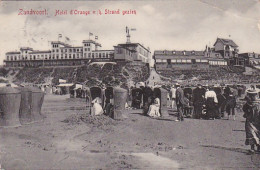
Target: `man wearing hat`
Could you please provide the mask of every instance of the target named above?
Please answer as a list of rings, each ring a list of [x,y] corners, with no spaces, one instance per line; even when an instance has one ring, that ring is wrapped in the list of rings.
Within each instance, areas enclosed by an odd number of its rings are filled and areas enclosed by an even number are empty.
[[[253,89],[247,91],[246,102],[243,107],[244,114],[243,117],[246,118],[245,127],[246,135],[246,139],[245,144],[251,146],[251,148],[250,152],[254,153],[255,151],[255,146],[257,146],[257,150],[260,151],[260,146],[259,148],[260,140],[260,129],[259,125],[260,121],[260,106],[258,97],[258,91],[257,91]]]
[[[205,94],[206,90],[204,88],[203,89],[201,84],[200,84],[198,84],[196,88],[193,91],[193,97],[194,113],[194,118],[199,119],[201,118],[203,105],[205,100],[204,99]]]
[[[178,117],[176,121],[182,121],[184,120],[183,115],[183,107],[185,102],[184,101],[184,92],[182,88],[181,89],[180,84],[176,83],[176,88],[177,86],[176,93],[176,103],[178,115]]]

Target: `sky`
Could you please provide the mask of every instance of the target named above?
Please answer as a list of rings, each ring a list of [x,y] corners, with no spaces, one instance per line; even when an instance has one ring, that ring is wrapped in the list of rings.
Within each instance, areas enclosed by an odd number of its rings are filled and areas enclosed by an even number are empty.
[[[156,50],[204,50],[206,45],[213,46],[217,37],[233,39],[238,46],[240,52],[253,52],[260,53],[260,1],[256,0],[171,0],[150,1],[148,0],[140,1],[124,1],[119,0],[115,1],[0,1],[0,64],[3,64],[6,52],[18,50],[22,47],[31,47],[35,50],[49,50],[51,47],[49,42],[58,40],[58,35],[62,34],[61,41],[67,37],[71,40],[67,42],[74,46],[81,46],[82,40],[89,40],[89,31],[95,35],[91,37],[98,36],[98,42],[102,44],[102,49],[112,49],[115,45],[126,42],[126,36],[125,27],[133,28],[137,31],[130,31],[131,37],[131,42],[137,42],[151,49],[152,53]],[[18,15],[20,10],[41,10],[46,9],[49,15]],[[93,14],[87,15],[69,15],[70,10],[95,11],[99,10],[104,14],[100,15]],[[104,15],[105,9],[112,10],[120,10],[120,14],[116,14]],[[56,10],[67,10],[69,14],[63,15],[55,16]],[[123,10],[135,10],[136,14],[121,15]]]

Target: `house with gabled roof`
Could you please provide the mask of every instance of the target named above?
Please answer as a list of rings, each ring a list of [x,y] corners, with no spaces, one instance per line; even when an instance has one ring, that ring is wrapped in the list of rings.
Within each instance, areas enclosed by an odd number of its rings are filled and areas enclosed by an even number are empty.
[[[238,45],[232,40],[231,39],[217,38],[216,42],[214,44],[214,51],[219,53],[221,54],[223,58],[229,58],[238,57]]]

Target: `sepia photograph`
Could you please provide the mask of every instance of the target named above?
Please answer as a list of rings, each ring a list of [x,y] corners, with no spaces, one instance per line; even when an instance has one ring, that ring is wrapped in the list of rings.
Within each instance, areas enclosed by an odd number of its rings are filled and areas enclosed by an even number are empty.
[[[0,170],[123,170],[127,169],[166,170],[182,169],[193,170],[243,170],[260,169],[260,0],[254,0],[107,0],[20,0],[0,0]]]

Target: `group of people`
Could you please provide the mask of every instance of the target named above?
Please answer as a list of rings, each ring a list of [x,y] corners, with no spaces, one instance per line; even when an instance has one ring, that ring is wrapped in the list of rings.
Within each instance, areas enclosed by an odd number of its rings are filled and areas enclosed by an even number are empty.
[[[228,116],[228,119],[235,119],[235,108],[237,103],[238,91],[236,86],[231,87],[227,86],[226,87],[208,86],[204,87],[199,83],[196,88],[192,90],[191,88],[185,88],[181,87],[181,85],[177,83],[171,88],[170,97],[172,102],[171,106],[173,109],[177,107],[177,112],[178,112],[176,121],[184,121],[184,116],[188,117],[192,117],[196,119],[202,119],[200,118],[209,119],[219,119],[225,115],[224,113],[227,112]]]
[[[235,86],[230,87],[228,86],[216,87],[212,86],[208,86],[204,87],[199,83],[196,88],[191,90],[188,90],[177,83],[171,88],[170,93],[171,103],[171,107],[177,109],[177,117],[176,121],[183,121],[185,116],[188,117],[192,117],[196,119],[202,119],[200,118],[208,119],[212,118],[213,119],[217,118],[218,119],[222,118],[227,113],[229,119],[235,120],[235,108],[237,103],[238,97],[242,95],[238,93],[238,88]],[[246,101],[242,109],[244,112],[243,116],[246,120],[245,124],[246,138],[245,144],[251,146],[251,152],[260,151],[260,104],[259,93],[253,85],[251,88],[245,91],[245,97],[241,99]],[[142,108],[147,116],[156,118],[161,116],[161,94],[159,93],[151,87],[142,87],[135,92],[133,88],[130,92],[131,96],[131,106],[128,107],[139,109]],[[101,115],[105,113],[110,113],[114,103],[112,94],[106,97],[105,102],[106,103],[104,108],[102,108],[102,103],[101,98],[97,97],[92,101],[92,106],[91,111],[92,115]]]

